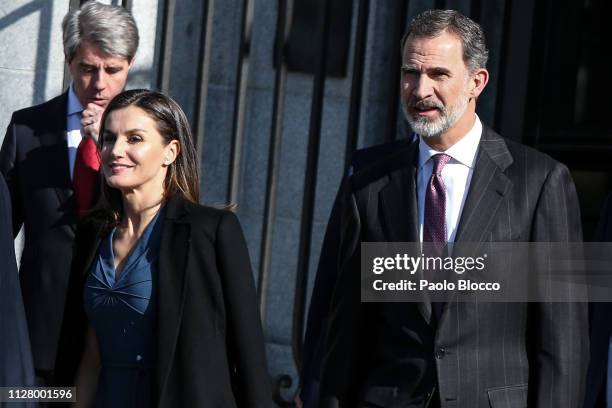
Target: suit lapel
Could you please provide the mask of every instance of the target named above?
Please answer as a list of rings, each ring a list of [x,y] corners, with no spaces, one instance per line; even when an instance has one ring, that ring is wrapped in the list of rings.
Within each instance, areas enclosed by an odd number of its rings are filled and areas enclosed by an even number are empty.
[[[511,190],[512,182],[504,172],[507,167],[512,164],[513,159],[503,138],[484,125],[478,155],[466,199],[461,214],[455,241],[459,243],[483,243],[488,241],[488,236],[495,224],[496,215],[507,193]],[[453,304],[452,299],[458,295],[454,291],[449,300],[444,306],[444,310],[442,314],[440,324],[444,321],[448,307]],[[460,254],[467,257],[472,254]],[[479,248],[471,248],[477,252]],[[454,252],[455,256],[460,255]]]
[[[386,235],[389,242],[419,242],[417,194],[416,178],[418,158],[418,143],[412,143],[400,159],[403,165],[389,173],[389,183],[379,192]],[[427,323],[431,324],[432,307],[426,292],[422,292],[423,297],[421,301],[416,304],[419,312]]]
[[[159,304],[164,306],[158,309],[158,331],[157,369],[158,399],[159,401],[165,389],[172,362],[176,349],[177,340],[183,312],[187,260],[190,248],[190,225],[186,218],[188,213],[184,200],[177,198],[173,198],[166,204],[166,212],[162,232],[159,262],[158,296]]]
[[[90,249],[84,261],[84,268],[80,269],[82,270],[83,278],[85,278],[88,274],[94,261],[94,259],[98,253],[101,242],[103,238],[101,234],[97,234],[95,238],[93,238],[93,244]],[[100,229],[99,232],[103,232]]]
[[[381,190],[379,194],[382,205],[382,209],[386,235],[391,242],[414,242],[418,241],[418,211],[416,197],[416,165],[418,153],[418,144],[412,144],[405,154],[401,154],[401,161],[409,163],[389,173],[389,181]]]
[[[72,220],[77,220],[75,206],[72,198],[73,192],[69,166],[67,142],[67,91],[59,97],[54,102],[43,119],[46,124],[46,128],[40,136],[42,146],[52,153],[48,155],[50,162],[48,168],[43,169],[46,172],[51,172],[50,178],[57,181],[54,183],[56,193],[62,206],[61,210]],[[74,231],[76,228],[76,224],[72,222],[68,224]]]
[[[494,224],[495,216],[504,197],[510,190],[513,184],[503,171],[514,161],[503,139],[488,128],[484,127],[478,156],[460,219],[455,242],[481,242],[485,241]]]

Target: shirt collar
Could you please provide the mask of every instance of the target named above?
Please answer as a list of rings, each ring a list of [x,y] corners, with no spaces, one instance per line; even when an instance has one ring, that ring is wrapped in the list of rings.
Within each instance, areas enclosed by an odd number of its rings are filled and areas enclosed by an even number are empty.
[[[67,115],[69,116],[76,113],[80,113],[84,110],[76,95],[74,92],[74,86],[72,82],[71,84],[68,91],[68,98]]]
[[[482,124],[477,114],[473,126],[467,134],[443,153],[449,155],[453,160],[462,164],[470,168],[474,167],[477,152],[482,133]],[[441,152],[431,148],[419,135],[419,169],[421,169],[432,156]]]

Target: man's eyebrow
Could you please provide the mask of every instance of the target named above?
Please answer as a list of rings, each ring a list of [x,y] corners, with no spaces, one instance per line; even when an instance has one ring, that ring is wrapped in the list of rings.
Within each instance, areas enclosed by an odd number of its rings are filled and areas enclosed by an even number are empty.
[[[426,69],[426,72],[430,74],[445,75],[449,75],[452,73],[451,72],[448,68],[444,67],[434,67]],[[418,67],[414,65],[410,64],[404,64],[400,67],[404,71],[414,72],[418,72],[420,71]]]
[[[427,70],[429,73],[443,75],[450,75],[451,71],[447,68],[443,67],[434,67]]]

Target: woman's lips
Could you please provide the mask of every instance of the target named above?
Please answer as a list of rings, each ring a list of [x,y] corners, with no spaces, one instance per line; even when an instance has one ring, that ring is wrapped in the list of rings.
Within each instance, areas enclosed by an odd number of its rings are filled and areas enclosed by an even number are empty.
[[[129,169],[129,168],[134,167],[126,164],[111,164],[107,166],[109,167],[109,168],[113,174],[118,174]]]

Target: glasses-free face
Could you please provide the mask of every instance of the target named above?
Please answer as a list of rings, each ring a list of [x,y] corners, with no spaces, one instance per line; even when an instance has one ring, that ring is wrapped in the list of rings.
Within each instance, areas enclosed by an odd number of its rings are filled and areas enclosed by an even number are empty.
[[[408,38],[403,51],[401,90],[402,106],[407,119],[415,132],[425,137],[438,136],[447,132],[471,114],[475,108],[475,102],[470,105],[486,85],[488,74],[483,68],[471,74],[463,59],[463,51],[460,39],[452,33],[444,32],[434,38]]]
[[[128,72],[132,65],[125,57],[110,56],[101,52],[96,46],[84,40],[79,46],[77,51],[68,65],[73,81],[75,94],[84,108],[91,103],[95,104],[103,108],[107,106],[111,99],[120,93],[123,89],[127,80]]]
[[[156,197],[163,195],[165,179],[168,167],[176,158],[179,151],[178,141],[174,140],[166,144],[165,140],[157,129],[155,121],[143,110],[133,105],[110,112],[106,118],[102,142],[101,154],[103,174],[109,186],[121,190],[124,194],[130,192],[139,192]]]

